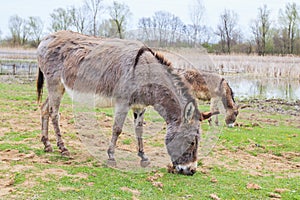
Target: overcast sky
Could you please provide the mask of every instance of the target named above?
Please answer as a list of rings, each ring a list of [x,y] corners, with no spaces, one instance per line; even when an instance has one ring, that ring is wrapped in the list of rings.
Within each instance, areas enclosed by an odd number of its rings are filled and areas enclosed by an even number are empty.
[[[226,9],[230,9],[234,11],[238,14],[239,21],[238,22],[241,27],[243,32],[247,31],[251,19],[255,19],[258,12],[258,8],[266,4],[271,11],[271,19],[276,22],[277,20],[278,12],[280,8],[284,9],[286,3],[294,1],[280,0],[223,0],[225,1],[217,0],[203,0],[205,8],[205,16],[204,23],[214,29],[217,25],[219,21],[219,15]],[[8,26],[9,17],[16,14],[23,18],[27,18],[30,16],[39,16],[45,22],[45,30],[48,29],[50,19],[49,14],[55,9],[60,7],[65,8],[72,5],[78,6],[82,4],[84,0],[0,0],[0,29],[2,32],[2,37],[9,35]],[[143,17],[151,17],[154,13],[156,11],[162,10],[167,11],[179,17],[186,24],[190,23],[190,7],[192,4],[193,0],[116,0],[119,2],[123,2],[127,4],[133,14],[131,18],[131,29],[135,28],[139,19]],[[104,0],[105,5],[112,5],[112,0]],[[300,6],[299,2],[297,6]]]

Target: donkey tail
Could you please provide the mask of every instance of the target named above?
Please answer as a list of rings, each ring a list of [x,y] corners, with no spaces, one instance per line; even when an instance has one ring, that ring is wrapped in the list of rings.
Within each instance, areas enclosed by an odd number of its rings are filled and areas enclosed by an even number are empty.
[[[39,70],[38,72],[36,84],[37,88],[37,102],[39,103],[42,97],[43,89],[44,81],[44,77],[43,73],[40,68],[38,68]]]

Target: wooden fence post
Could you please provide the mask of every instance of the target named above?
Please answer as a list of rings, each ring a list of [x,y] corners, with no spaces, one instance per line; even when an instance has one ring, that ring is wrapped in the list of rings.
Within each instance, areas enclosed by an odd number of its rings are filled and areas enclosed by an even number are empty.
[[[28,67],[28,75],[31,75],[31,64],[29,64]]]
[[[16,65],[14,64],[12,65],[13,69],[13,75],[16,75]]]

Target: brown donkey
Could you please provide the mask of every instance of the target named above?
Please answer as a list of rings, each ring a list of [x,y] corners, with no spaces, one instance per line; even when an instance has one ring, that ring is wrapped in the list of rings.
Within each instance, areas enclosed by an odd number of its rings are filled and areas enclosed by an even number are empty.
[[[225,110],[225,122],[228,127],[234,127],[234,123],[239,113],[239,106],[235,103],[234,94],[231,88],[226,80],[217,74],[200,71],[191,69],[187,70],[183,69],[176,69],[177,73],[184,77],[191,86],[195,97],[200,100],[210,101],[210,111],[213,113],[219,111],[217,105],[220,99]],[[218,124],[218,116],[216,115],[215,123]]]
[[[167,125],[165,143],[175,170],[179,173],[190,175],[195,173],[197,165],[197,153],[200,134],[199,130],[200,126],[199,122],[200,114],[195,100],[189,92],[188,87],[180,76],[168,67],[168,62],[163,57],[156,54],[141,42],[116,39],[107,39],[88,36],[69,31],[59,31],[44,38],[37,49],[39,70],[37,81],[38,100],[40,100],[45,79],[47,84],[48,96],[41,108],[42,140],[47,152],[53,151],[48,136],[48,130],[49,118],[51,118],[57,140],[57,144],[62,154],[68,156],[69,152],[62,141],[59,125],[59,106],[65,90],[73,95],[77,93],[111,98],[115,103],[115,111],[111,142],[108,149],[108,164],[116,165],[114,154],[117,140],[122,131],[123,124],[129,109],[135,105],[152,106],[165,120]],[[138,154],[141,158],[141,165],[146,165],[150,162],[141,148]]]

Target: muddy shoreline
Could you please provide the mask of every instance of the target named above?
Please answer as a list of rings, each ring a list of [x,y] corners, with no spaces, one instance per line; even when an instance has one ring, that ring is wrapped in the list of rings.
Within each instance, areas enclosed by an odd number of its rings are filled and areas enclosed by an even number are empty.
[[[289,115],[296,116],[300,116],[300,100],[298,100],[291,102],[286,100],[280,99],[250,99],[248,100],[244,100],[237,102],[238,104],[246,106],[246,108],[252,110],[262,112],[266,112],[272,114],[272,113]]]

